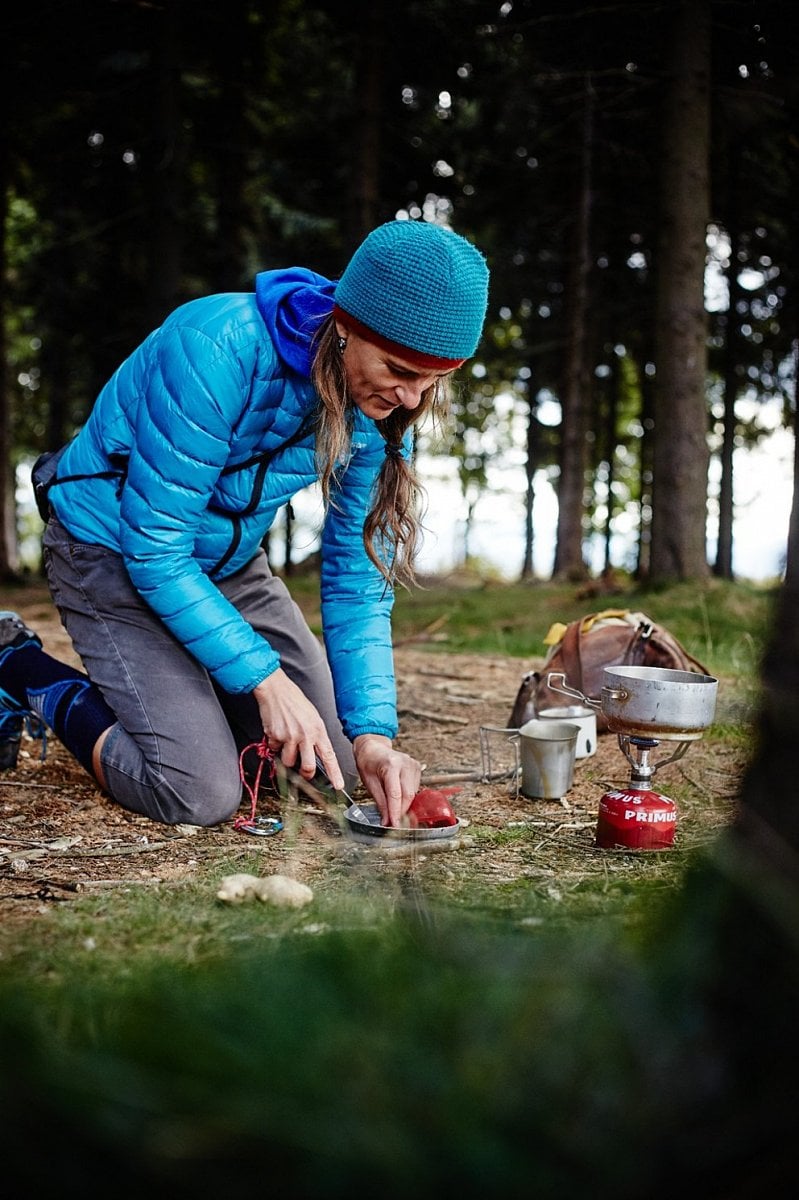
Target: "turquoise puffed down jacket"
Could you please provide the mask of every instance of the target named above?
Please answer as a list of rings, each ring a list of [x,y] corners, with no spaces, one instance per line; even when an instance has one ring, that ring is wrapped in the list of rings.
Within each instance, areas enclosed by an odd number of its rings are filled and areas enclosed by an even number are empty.
[[[280,508],[300,490],[318,480],[312,432],[287,445],[312,418],[318,402],[308,376],[309,310],[318,318],[332,309],[332,284],[308,271],[259,274],[255,293],[212,295],[180,306],[125,360],[102,390],[85,425],[66,450],[58,466],[59,485],[49,495],[57,517],[78,541],[102,545],[121,554],[134,586],[180,642],[187,647],[222,688],[232,693],[247,693],[280,666],[277,653],[223,596],[213,582],[240,569],[257,553]],[[324,639],[333,673],[339,715],[348,738],[367,732],[396,736],[397,718],[390,622],[393,594],[364,551],[362,531],[386,445],[374,422],[356,410],[349,457],[343,466],[322,530],[321,604]],[[305,303],[292,308],[291,298],[305,287]],[[265,469],[256,456],[272,455]]]

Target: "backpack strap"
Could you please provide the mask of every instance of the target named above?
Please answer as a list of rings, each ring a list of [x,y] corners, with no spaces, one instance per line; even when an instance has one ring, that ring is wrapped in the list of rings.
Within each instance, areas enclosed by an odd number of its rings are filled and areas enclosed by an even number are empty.
[[[69,443],[54,451],[47,451],[40,455],[32,467],[31,477],[37,509],[43,522],[47,524],[50,514],[49,493],[55,485],[95,478],[124,478],[127,468],[127,456],[121,454],[109,456],[114,469],[98,472],[58,476],[58,464]]]
[[[573,664],[577,682],[573,685],[580,691],[586,693],[585,685],[582,647],[597,618],[590,616],[570,623],[565,630],[561,645],[562,656],[565,664]],[[627,644],[623,651],[622,662],[628,662],[632,656],[634,646],[643,635],[641,626],[631,626]]]
[[[256,509],[261,500],[266,474],[270,463],[277,454],[305,439],[315,428],[318,414],[312,413],[306,417],[292,435],[274,449],[252,456],[243,462],[226,466],[220,474],[227,475],[257,465],[251,495],[244,509],[238,513],[231,513],[216,505],[209,505],[209,509],[230,518],[233,528],[231,538],[227,548],[208,573],[213,579],[224,568],[236,552],[240,543],[242,534],[242,518],[251,515]]]

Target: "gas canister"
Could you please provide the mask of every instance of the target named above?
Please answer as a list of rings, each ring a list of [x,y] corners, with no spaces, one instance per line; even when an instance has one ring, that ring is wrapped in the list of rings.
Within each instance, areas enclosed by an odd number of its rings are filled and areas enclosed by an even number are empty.
[[[596,835],[596,845],[601,848],[621,848],[647,850],[667,849],[673,846],[677,815],[676,805],[666,796],[647,790],[631,788],[608,791],[603,795],[600,801]]]

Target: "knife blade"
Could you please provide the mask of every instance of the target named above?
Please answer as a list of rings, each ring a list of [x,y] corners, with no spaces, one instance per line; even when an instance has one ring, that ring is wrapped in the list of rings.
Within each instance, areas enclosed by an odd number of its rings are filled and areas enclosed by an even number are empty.
[[[319,787],[319,790],[326,790],[333,793],[338,800],[343,800],[349,811],[349,815],[357,821],[367,824],[372,824],[364,811],[349,794],[345,789],[334,788],[320,759],[316,756],[317,773],[311,782],[313,786]]]

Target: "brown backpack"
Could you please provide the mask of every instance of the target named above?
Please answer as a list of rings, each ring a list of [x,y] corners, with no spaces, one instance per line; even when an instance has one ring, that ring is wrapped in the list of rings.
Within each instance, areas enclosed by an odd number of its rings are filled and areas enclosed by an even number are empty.
[[[585,697],[596,701],[600,700],[604,668],[615,665],[639,665],[709,674],[707,668],[689,653],[669,631],[642,613],[625,610],[608,610],[586,616],[567,625],[557,624],[550,629],[544,644],[550,647],[542,670],[524,674],[508,723],[509,728],[516,729],[548,707],[564,706],[579,701],[547,686],[547,678],[550,673],[565,674],[565,684]],[[607,732],[607,720],[599,709],[597,715],[597,732]]]

